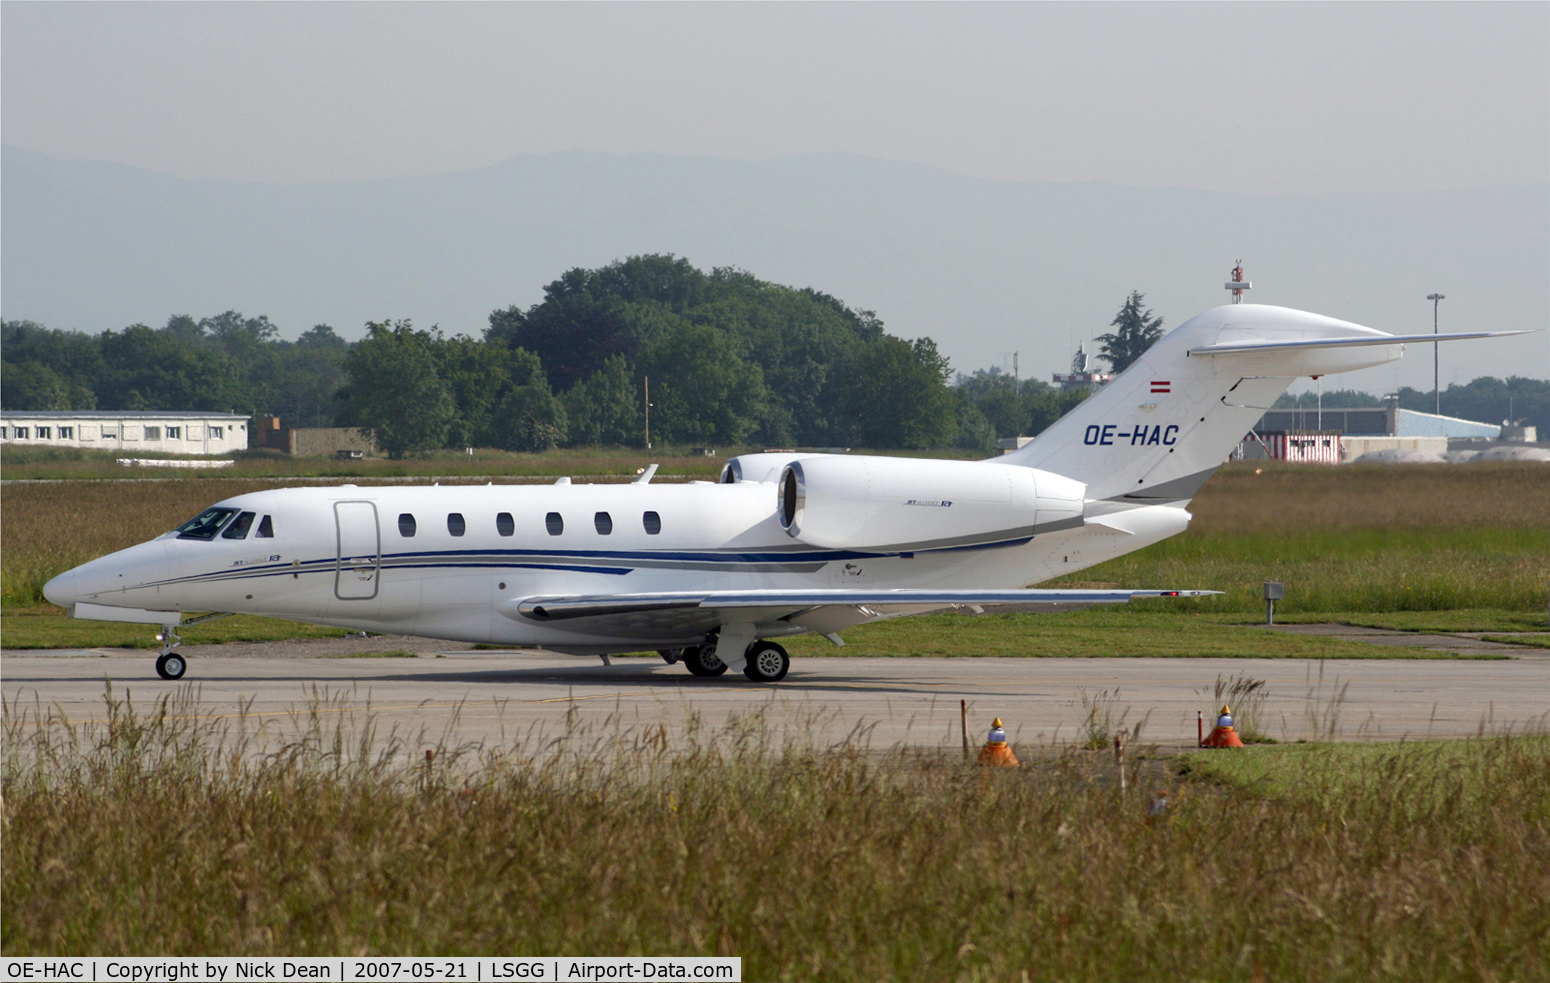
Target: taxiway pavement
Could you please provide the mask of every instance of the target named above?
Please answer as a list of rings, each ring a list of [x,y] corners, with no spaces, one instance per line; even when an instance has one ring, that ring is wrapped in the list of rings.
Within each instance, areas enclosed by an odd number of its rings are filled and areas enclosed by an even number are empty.
[[[707,734],[757,715],[773,734],[830,744],[860,734],[875,748],[899,743],[951,749],[960,746],[959,700],[969,701],[970,739],[977,747],[992,717],[1002,717],[1014,742],[1031,747],[1076,740],[1087,719],[1082,697],[1107,699],[1128,727],[1144,719],[1143,741],[1179,748],[1194,744],[1197,710],[1210,723],[1217,677],[1263,679],[1268,689],[1261,727],[1279,741],[1314,737],[1331,726],[1340,739],[1357,740],[1468,736],[1486,732],[1545,730],[1550,726],[1550,663],[1542,659],[1394,659],[1306,661],[1269,659],[867,658],[797,658],[783,683],[759,686],[734,673],[704,680],[654,658],[614,658],[614,664],[544,653],[422,649],[412,657],[318,657],[305,643],[197,647],[184,680],[174,684],[155,677],[151,651],[7,651],[0,660],[0,685],[10,714],[53,710],[76,722],[102,719],[105,685],[143,709],[168,694],[186,694],[180,713],[262,726],[266,739],[284,740],[306,725],[309,712],[359,728],[369,713],[379,741],[392,734],[414,746],[440,743],[535,747],[562,734],[576,738],[642,735],[659,726],[676,735],[693,726]]]

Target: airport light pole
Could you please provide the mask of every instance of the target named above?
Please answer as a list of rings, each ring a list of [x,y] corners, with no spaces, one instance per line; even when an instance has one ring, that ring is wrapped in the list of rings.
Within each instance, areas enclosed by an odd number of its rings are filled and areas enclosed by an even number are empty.
[[[1440,364],[1440,343],[1434,343],[1434,413],[1440,416],[1440,376],[1439,372]],[[1445,295],[1439,293],[1427,294],[1427,299],[1434,302],[1434,335],[1438,334],[1438,308],[1441,299],[1445,299]]]

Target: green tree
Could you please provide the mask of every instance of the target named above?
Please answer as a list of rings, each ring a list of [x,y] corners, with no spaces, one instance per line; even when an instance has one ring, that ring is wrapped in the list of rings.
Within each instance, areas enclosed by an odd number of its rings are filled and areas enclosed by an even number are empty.
[[[1514,376],[1502,379],[1487,376],[1477,378],[1466,384],[1453,383],[1441,391],[1441,410],[1444,415],[1493,424],[1509,420],[1537,427],[1541,441],[1550,438],[1550,381]],[[1397,391],[1400,408],[1430,413],[1434,408],[1432,391],[1403,387]]]
[[[618,354],[633,362],[645,339],[628,314],[631,306],[654,306],[678,315],[704,302],[708,292],[708,278],[685,259],[658,254],[631,257],[596,270],[572,269],[546,287],[544,301],[525,312],[513,307],[491,313],[486,339],[504,341],[511,347],[524,347],[540,356],[553,389],[561,392],[599,371],[607,358]]]
[[[1144,294],[1133,290],[1111,323],[1116,330],[1098,337],[1097,341],[1101,343],[1100,355],[1110,362],[1115,374],[1122,372],[1143,355],[1162,335],[1163,317],[1153,315],[1152,310],[1143,308]]]
[[[207,347],[190,345],[167,333],[142,325],[133,325],[120,332],[105,331],[97,337],[102,363],[95,389],[99,407],[106,409],[140,409],[226,411],[252,411],[255,402],[249,389],[242,382],[231,359]]]
[[[14,363],[6,360],[0,368],[0,389],[3,393],[4,408],[14,410],[73,410],[71,387],[68,381],[42,362]]]
[[[568,439],[573,444],[610,445],[638,445],[643,435],[642,398],[639,386],[631,376],[623,355],[609,356],[598,372],[576,385],[562,397],[569,423]]]
[[[513,387],[502,399],[491,420],[492,443],[507,450],[526,452],[540,452],[553,449],[565,441],[568,427],[564,406],[549,390],[547,380],[540,377],[535,384]]]
[[[1357,408],[1382,406],[1382,398],[1366,392],[1347,389],[1323,390],[1321,405],[1325,408]],[[1316,391],[1309,391],[1294,396],[1290,393],[1284,394],[1273,404],[1273,408],[1314,408],[1320,404],[1320,394]]]
[[[336,400],[340,417],[374,439],[395,460],[406,454],[444,446],[457,413],[449,385],[439,376],[437,352],[439,333],[415,330],[407,319],[394,322],[367,322],[367,337],[353,348],[343,363],[348,383]]]
[[[281,354],[281,378],[274,387],[275,395],[269,407],[289,427],[328,427],[334,425],[334,396],[345,383],[344,362],[351,346],[327,324],[319,324],[303,333],[296,342],[284,345]]]
[[[710,326],[685,323],[665,331],[641,352],[638,371],[651,380],[653,438],[665,442],[699,444],[735,444],[744,442],[754,431],[767,396],[760,367],[742,360],[732,338]]]
[[[739,360],[759,366],[765,391],[751,434],[768,443],[831,443],[846,439],[852,425],[838,410],[842,369],[853,350],[882,338],[882,324],[872,312],[852,310],[829,294],[764,282],[745,271],[722,267],[703,274],[685,259],[668,255],[634,256],[595,270],[572,269],[546,288],[544,300],[525,311],[513,307],[491,313],[486,339],[531,350],[540,356],[554,392],[566,391],[572,441],[591,440],[586,434],[601,432],[578,402],[592,387],[576,390],[583,381],[595,378],[607,360],[618,357],[638,386],[642,353],[662,336],[676,334],[685,323],[708,326],[728,337]],[[693,425],[698,432],[714,431],[718,425],[708,416]]]
[[[912,343],[887,335],[853,353],[846,367],[840,402],[841,411],[851,422],[854,440],[867,447],[921,449],[951,445],[955,435],[957,412],[955,397],[946,384],[949,367],[930,338],[920,338]]]
[[[447,446],[460,447],[491,443],[489,436],[493,415],[500,401],[512,388],[513,352],[502,345],[483,342],[461,335],[450,338],[435,337],[433,347],[438,364],[438,373],[451,391],[456,411],[447,436]]]
[[[281,340],[278,329],[263,315],[251,319],[232,309],[218,315],[202,319],[198,324],[206,348],[224,357],[239,382],[242,395],[233,408],[259,415],[270,412],[283,400],[282,392],[284,351],[289,346]],[[180,319],[174,317],[162,331],[171,338],[181,340],[175,323]]]
[[[96,409],[95,387],[103,369],[98,338],[78,332],[52,330],[30,320],[0,322],[0,355],[4,362],[4,380],[0,382],[0,404],[9,409]]]
[[[954,388],[953,392],[955,408],[955,435],[953,446],[989,454],[995,453],[997,433],[985,415],[962,390]]]
[[[499,395],[498,401],[480,440],[487,445],[518,451],[537,452],[551,449],[566,441],[569,428],[565,406],[552,393],[539,358],[527,350],[519,348],[506,353],[506,385]],[[495,349],[505,352],[503,346],[495,345]]]

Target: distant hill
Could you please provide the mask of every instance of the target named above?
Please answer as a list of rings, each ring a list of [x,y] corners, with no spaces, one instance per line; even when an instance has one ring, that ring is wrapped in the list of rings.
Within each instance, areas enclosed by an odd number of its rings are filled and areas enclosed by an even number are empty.
[[[1442,290],[1444,331],[1550,325],[1544,272],[1550,268],[1550,185],[1419,194],[1255,197],[1189,190],[985,181],[921,166],[836,154],[758,161],[578,152],[518,157],[491,168],[422,178],[290,187],[179,179],[123,165],[59,160],[7,146],[0,161],[0,273],[5,317],[92,331],[234,309],[267,316],[290,338],[323,321],[355,339],[367,319],[403,318],[479,335],[493,310],[536,303],[544,286],[571,267],[598,267],[630,254],[672,251],[701,267],[738,266],[776,282],[816,288],[877,313],[891,333],[933,336],[959,370],[998,363],[1018,349],[1024,376],[1064,369],[1076,342],[1102,332],[1130,289],[1140,289],[1169,326],[1227,299],[1221,286],[1234,260],[1243,258],[1258,301],[1309,309],[1391,330],[1430,329],[1429,291]],[[1550,334],[1462,347],[1445,355],[1443,381],[1550,372]],[[1340,384],[1375,390],[1430,383],[1430,359],[1411,354],[1402,368],[1346,377]]]

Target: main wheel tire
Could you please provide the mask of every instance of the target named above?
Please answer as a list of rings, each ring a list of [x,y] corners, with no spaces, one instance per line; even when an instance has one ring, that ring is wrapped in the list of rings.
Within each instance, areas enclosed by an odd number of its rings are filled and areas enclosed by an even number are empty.
[[[680,654],[678,650],[657,650],[657,654],[664,659],[665,663],[672,665],[677,663],[680,659]]]
[[[746,665],[743,673],[750,681],[762,683],[779,681],[786,676],[790,665],[789,655],[784,648],[773,642],[762,641],[752,644],[746,654]]]
[[[705,677],[714,677],[725,673],[728,667],[716,654],[715,644],[683,649],[681,660],[693,675]]]
[[[169,653],[156,658],[156,671],[161,678],[168,680],[176,680],[182,678],[186,671],[187,666],[186,661],[182,656],[175,653]]]

